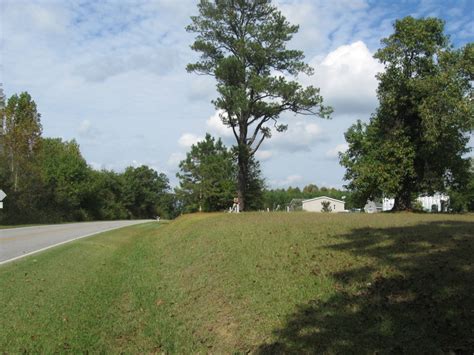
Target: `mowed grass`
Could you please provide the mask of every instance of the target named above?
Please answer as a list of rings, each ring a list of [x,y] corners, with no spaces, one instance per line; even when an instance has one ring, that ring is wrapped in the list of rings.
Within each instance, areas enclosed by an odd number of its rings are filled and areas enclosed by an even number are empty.
[[[348,353],[417,353],[470,352],[474,347],[474,215],[379,214],[243,213],[239,214],[200,214],[184,216],[168,224],[152,223],[129,227],[70,243],[10,264],[0,267],[0,351],[9,353],[30,352],[186,353]]]

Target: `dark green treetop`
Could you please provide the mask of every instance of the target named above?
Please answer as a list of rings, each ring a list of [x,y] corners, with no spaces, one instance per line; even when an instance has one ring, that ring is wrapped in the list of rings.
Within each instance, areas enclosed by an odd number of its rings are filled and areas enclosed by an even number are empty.
[[[201,0],[198,5],[199,15],[191,18],[192,22],[186,30],[197,35],[191,48],[200,54],[200,60],[187,66],[187,71],[213,76],[217,82],[218,98],[213,101],[216,108],[222,110],[221,118],[224,124],[231,128],[237,143],[238,155],[238,195],[244,210],[248,172],[249,158],[254,155],[264,140],[271,137],[273,127],[277,131],[285,131],[287,126],[279,122],[280,115],[286,111],[301,114],[329,117],[331,109],[324,105],[318,88],[310,86],[305,88],[297,82],[288,78],[301,73],[312,74],[313,70],[304,61],[303,51],[287,49],[286,45],[298,30],[298,26],[290,24],[277,8],[268,0],[221,0],[217,1]]]
[[[206,134],[205,139],[193,145],[183,161],[179,164],[180,172],[176,173],[180,181],[180,185],[177,190],[177,194],[185,207],[185,212],[200,211],[216,211],[223,210],[232,205],[232,201],[235,194],[235,168],[232,154],[224,145],[220,139],[216,140],[210,134]]]
[[[345,179],[350,183],[346,186],[364,199],[384,196],[395,197],[395,210],[411,209],[412,198],[418,194],[429,194],[435,191],[445,191],[448,187],[465,184],[469,162],[464,156],[470,150],[468,146],[469,134],[474,127],[472,89],[474,55],[472,43],[458,50],[453,49],[447,36],[443,33],[444,22],[435,18],[417,19],[407,17],[395,22],[393,35],[382,40],[383,47],[374,54],[385,66],[385,70],[377,76],[379,80],[378,94],[379,106],[367,125],[358,121],[345,134],[350,149],[341,155],[341,164],[347,168]]]

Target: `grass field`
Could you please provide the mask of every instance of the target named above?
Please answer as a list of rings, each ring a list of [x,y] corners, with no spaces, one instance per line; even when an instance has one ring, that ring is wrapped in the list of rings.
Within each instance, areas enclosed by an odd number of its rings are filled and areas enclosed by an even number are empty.
[[[246,213],[237,215],[221,214],[201,214],[186,216],[165,225],[153,223],[124,228],[74,242],[0,267],[0,352],[15,353],[21,352],[46,353],[58,352],[157,353],[248,353],[268,354],[283,353],[469,353],[474,349],[474,215],[456,216],[420,214],[365,214]]]

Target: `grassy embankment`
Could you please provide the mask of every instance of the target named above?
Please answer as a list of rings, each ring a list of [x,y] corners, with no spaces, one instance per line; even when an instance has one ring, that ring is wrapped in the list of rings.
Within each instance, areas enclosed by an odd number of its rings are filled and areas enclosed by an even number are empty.
[[[411,214],[341,215],[295,213],[255,214],[233,215],[196,215],[183,217],[167,225],[147,224],[130,227],[77,241],[0,267],[0,352],[38,352],[47,353],[68,351],[117,352],[159,352],[176,353],[199,352],[247,352],[264,353],[307,352],[413,353],[466,352],[474,348],[474,216],[420,215]]]

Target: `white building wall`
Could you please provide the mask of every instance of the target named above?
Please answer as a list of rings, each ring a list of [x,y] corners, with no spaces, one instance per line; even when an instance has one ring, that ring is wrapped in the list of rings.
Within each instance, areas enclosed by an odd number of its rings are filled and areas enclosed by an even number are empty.
[[[322,198],[319,199],[303,201],[302,205],[302,209],[305,211],[314,212],[322,212],[322,208],[323,208],[322,202],[327,201],[331,202],[330,203],[331,212],[343,212],[344,210],[344,203],[339,202],[335,200],[334,200]]]
[[[444,194],[437,193],[432,196],[422,196],[417,198],[417,199],[421,204],[424,210],[430,212],[431,210],[432,205],[437,205],[438,209],[438,211],[441,211],[442,203],[442,201],[449,201],[449,196],[448,196]],[[392,209],[394,204],[394,199],[390,199],[384,198],[383,201],[383,211],[388,211]]]

